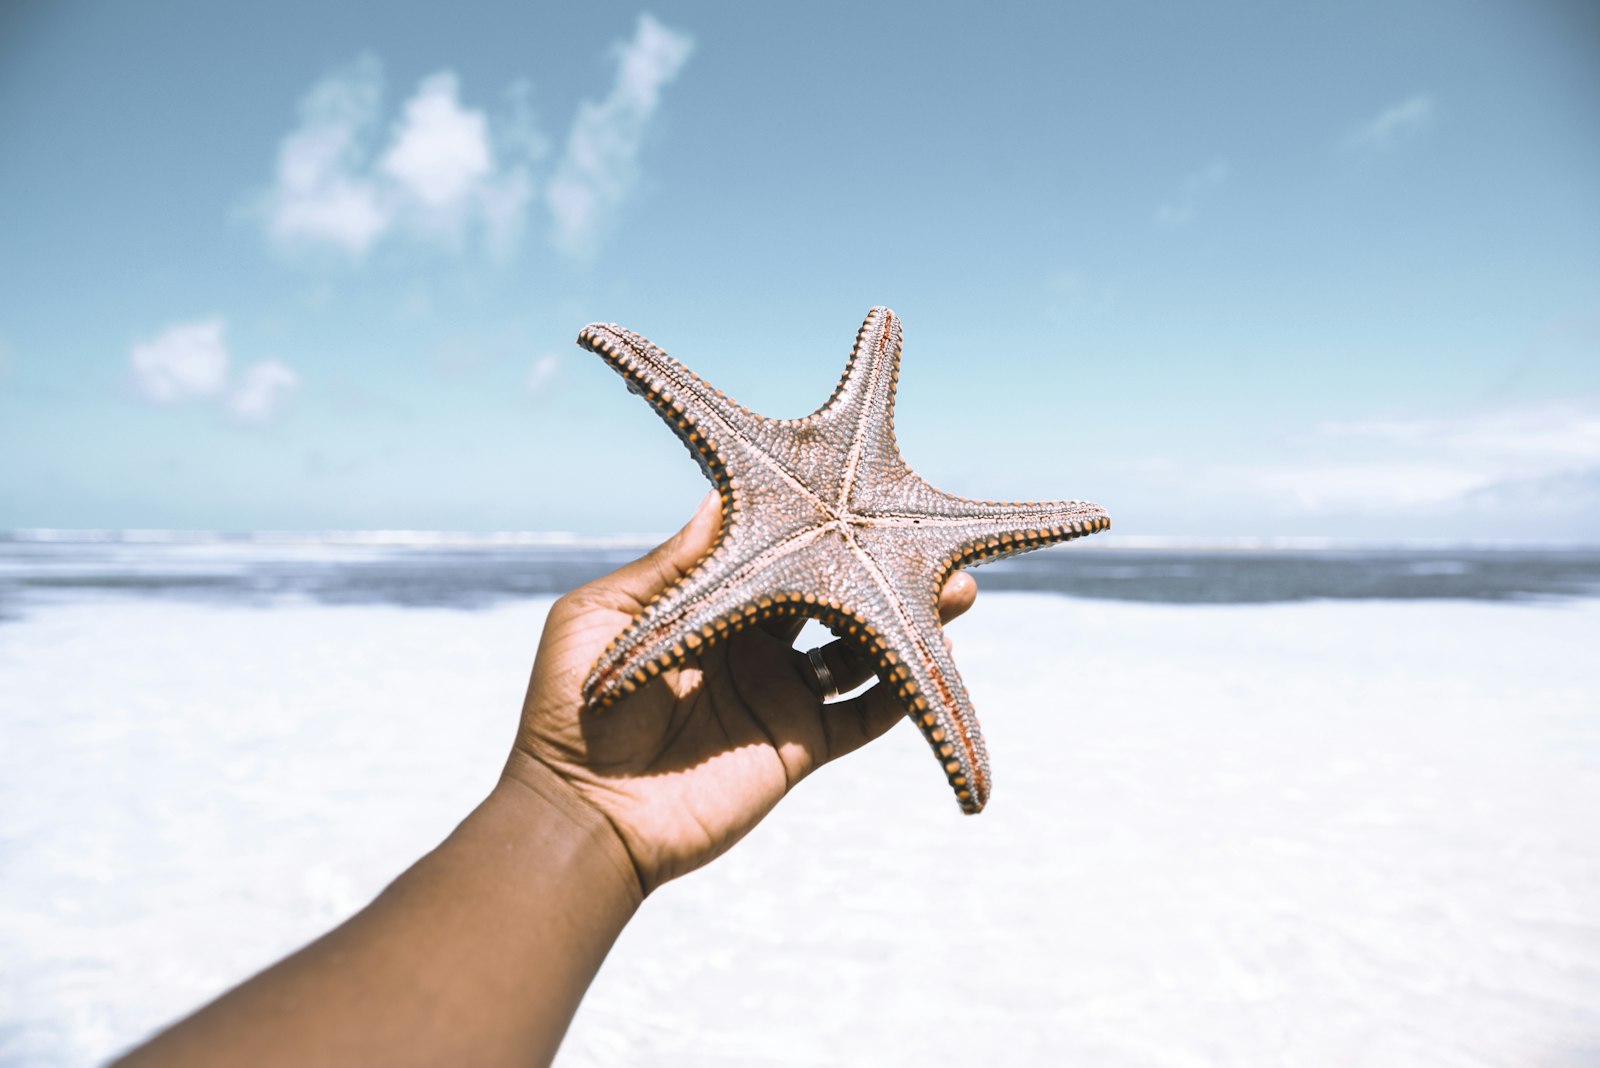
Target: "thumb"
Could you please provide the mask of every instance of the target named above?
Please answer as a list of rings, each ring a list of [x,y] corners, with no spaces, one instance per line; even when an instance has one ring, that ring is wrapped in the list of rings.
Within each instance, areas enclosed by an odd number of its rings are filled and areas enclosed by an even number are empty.
[[[716,543],[722,525],[722,512],[718,495],[714,490],[707,493],[686,525],[675,534],[644,556],[597,580],[594,585],[604,591],[603,599],[619,610],[632,614],[639,611],[663,591],[678,581],[708,554]]]

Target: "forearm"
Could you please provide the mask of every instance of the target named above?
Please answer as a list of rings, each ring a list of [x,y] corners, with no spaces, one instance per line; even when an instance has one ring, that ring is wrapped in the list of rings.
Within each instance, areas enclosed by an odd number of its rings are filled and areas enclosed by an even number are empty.
[[[126,1065],[237,1064],[541,1064],[550,1061],[588,984],[640,900],[637,876],[613,829],[543,768],[518,765],[446,841],[394,881],[373,903],[337,929],[219,998],[128,1056]]]

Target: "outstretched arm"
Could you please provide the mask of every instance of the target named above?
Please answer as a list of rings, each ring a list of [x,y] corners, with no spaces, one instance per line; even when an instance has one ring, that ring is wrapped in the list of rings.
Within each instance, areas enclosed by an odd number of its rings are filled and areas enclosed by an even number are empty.
[[[541,1064],[550,1061],[588,983],[642,898],[630,863],[605,819],[581,804],[553,776],[530,769],[526,775],[505,778],[440,846],[421,859],[346,923],[216,1000],[126,1057],[125,1065],[348,1065]]]
[[[806,773],[884,732],[902,717],[896,702],[876,687],[857,698],[824,706],[806,659],[791,647],[799,624],[778,623],[743,631],[601,713],[584,710],[578,688],[598,655],[638,609],[700,559],[714,541],[720,515],[710,496],[685,528],[644,558],[560,598],[546,622],[514,750],[496,787],[450,836],[346,923],[219,998],[127,1055],[123,1065],[251,1064],[542,1064],[551,1061],[579,1001],[614,941],[648,891],[711,860],[745,835]],[[837,643],[825,655],[842,690],[866,681],[866,668]],[[971,579],[959,573],[946,586],[941,608],[948,619],[969,607],[976,592]]]

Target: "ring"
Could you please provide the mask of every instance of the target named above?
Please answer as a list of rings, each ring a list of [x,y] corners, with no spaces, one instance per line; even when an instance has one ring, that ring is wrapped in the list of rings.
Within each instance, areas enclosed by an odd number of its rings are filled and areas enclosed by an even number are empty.
[[[821,647],[813,647],[807,651],[806,655],[813,671],[821,694],[821,700],[825,703],[835,700],[841,696],[832,673],[827,665],[823,656]]]

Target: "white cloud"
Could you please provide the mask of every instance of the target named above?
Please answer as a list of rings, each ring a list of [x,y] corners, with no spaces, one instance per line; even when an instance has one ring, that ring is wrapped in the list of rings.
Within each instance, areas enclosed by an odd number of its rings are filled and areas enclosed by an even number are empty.
[[[637,159],[648,123],[657,108],[662,88],[677,76],[693,50],[692,38],[641,14],[633,40],[621,48],[616,82],[603,102],[582,102],[546,196],[554,217],[556,246],[578,257],[588,255],[637,180]]]
[[[465,110],[459,103],[457,79],[451,72],[441,72],[425,79],[405,106],[403,119],[397,124],[390,146],[379,162],[379,169],[395,180],[400,187],[425,206],[442,210],[456,209],[471,195],[473,188],[493,171],[487,120],[482,112]]]
[[[376,59],[366,55],[316,85],[300,104],[301,124],[280,145],[277,184],[267,198],[267,218],[270,234],[282,243],[327,243],[358,257],[390,226],[391,219],[375,185],[361,174],[367,152],[365,144],[376,121],[382,97],[382,71]]]
[[[300,375],[291,368],[278,360],[268,359],[254,364],[246,369],[228,399],[229,409],[236,418],[246,423],[264,424],[272,421],[278,417],[300,385]]]
[[[1264,465],[1246,471],[1248,481],[1268,495],[1306,511],[1375,510],[1438,505],[1455,499],[1484,485],[1483,472],[1449,463],[1389,459],[1347,463],[1319,461]]]
[[[224,324],[220,318],[196,322],[175,324],[168,327],[151,339],[134,345],[130,352],[130,362],[135,386],[144,398],[156,404],[168,405],[192,399],[213,397],[222,392],[226,382],[228,353],[223,337]]]
[[[664,87],[678,75],[693,49],[692,38],[641,14],[632,41],[616,45],[617,78],[604,100],[582,102],[542,198],[534,180],[534,165],[547,153],[547,143],[533,119],[528,82],[518,80],[507,89],[505,109],[495,116],[463,104],[457,75],[447,69],[425,77],[403,107],[380,145],[376,136],[383,110],[383,77],[379,60],[367,55],[322,79],[301,101],[299,125],[280,144],[276,180],[259,201],[266,232],[282,248],[327,248],[359,261],[382,242],[401,239],[461,250],[476,233],[491,255],[504,259],[516,249],[535,201],[550,211],[555,245],[564,252],[587,257],[638,181],[638,157]]]
[[[1380,151],[1419,132],[1431,124],[1436,110],[1432,97],[1425,94],[1417,94],[1385,109],[1353,130],[1345,139],[1346,147],[1366,151]]]
[[[1600,463],[1600,411],[1569,403],[1486,412],[1461,417],[1430,419],[1390,419],[1325,423],[1319,430],[1324,437],[1377,441],[1405,448],[1451,454],[1495,466],[1531,465],[1545,470],[1571,463]]]
[[[1211,191],[1220,186],[1232,176],[1232,170],[1226,160],[1217,157],[1205,166],[1192,172],[1186,176],[1176,197],[1170,201],[1159,206],[1155,214],[1155,223],[1165,226],[1177,226],[1189,222],[1193,217],[1199,204]]]
[[[153,404],[167,406],[186,401],[221,401],[241,421],[263,424],[276,418],[299,384],[299,374],[279,360],[263,360],[247,368],[230,391],[229,384],[230,353],[224,337],[225,323],[220,317],[195,322],[172,324],[149,340],[133,345],[128,355],[134,384],[140,395]]]
[[[530,369],[524,384],[530,395],[540,397],[547,389],[558,369],[560,360],[556,354],[548,353],[538,358]]]
[[[382,105],[382,74],[377,59],[366,57],[319,82],[301,104],[301,125],[287,136],[280,149],[277,182],[264,199],[268,232],[281,246],[329,246],[358,260],[387,236],[459,246],[466,227],[479,225],[492,252],[507,253],[516,243],[533,190],[527,161],[539,145],[525,130],[526,119],[515,98],[501,138],[486,112],[461,105],[457,76],[445,70],[424,78],[391,129],[386,147],[374,158],[370,145]],[[496,141],[508,147],[497,162]]]
[[[1600,407],[1565,403],[1488,411],[1447,418],[1403,418],[1325,423],[1301,448],[1310,454],[1303,461],[1261,465],[1239,473],[1259,489],[1308,511],[1454,507],[1522,493],[1521,487],[1592,483],[1600,469]]]
[[[1506,480],[1473,490],[1465,496],[1462,503],[1468,507],[1504,515],[1510,512],[1540,514],[1558,513],[1600,515],[1600,466],[1583,470],[1557,473],[1553,475]],[[1591,520],[1589,540],[1592,540],[1593,524]]]

